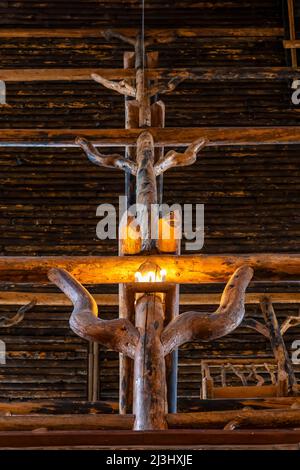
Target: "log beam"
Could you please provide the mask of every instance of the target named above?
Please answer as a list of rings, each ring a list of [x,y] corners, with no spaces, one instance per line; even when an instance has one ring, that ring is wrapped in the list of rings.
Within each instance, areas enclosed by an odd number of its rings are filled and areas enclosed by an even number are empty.
[[[134,275],[145,261],[151,261],[167,271],[166,276],[166,283],[196,283],[226,282],[236,269],[244,264],[251,266],[254,270],[254,281],[299,280],[300,264],[300,254],[294,254],[262,253],[258,254],[252,253],[250,254],[198,255],[188,255],[174,256],[170,255],[148,256],[143,255],[126,257],[100,256],[82,256],[22,257],[4,256],[0,257],[0,282],[35,282],[42,283],[47,282],[47,272],[52,268],[64,268],[75,277],[79,282],[89,284],[130,283],[134,282]]]
[[[196,429],[200,430],[209,429],[223,429],[230,421],[236,421],[236,427],[242,429],[267,429],[294,428],[300,426],[300,410],[288,410],[284,409],[270,410],[243,410],[217,411],[167,414],[166,420],[170,429],[184,429],[185,433],[189,429]],[[55,415],[36,415],[0,416],[0,436],[3,431],[26,431],[38,429],[73,431],[78,430],[128,430],[132,429],[134,419],[134,415],[99,414],[77,414]]]
[[[255,28],[251,27],[237,28],[192,28],[180,28],[176,29],[168,28],[148,28],[145,32],[147,37],[155,38],[164,42],[171,37],[176,38],[207,37],[264,37],[274,37],[283,36],[284,32],[283,28],[277,27],[265,27]],[[104,37],[108,30],[101,28],[55,28],[51,29],[43,28],[1,28],[0,34],[0,38],[65,38],[79,38],[77,39]],[[121,35],[134,38],[138,32],[138,28],[118,28],[117,31]]]
[[[195,128],[148,128],[149,132],[153,135],[155,146],[184,146],[189,145],[196,140],[201,138],[207,140],[207,146],[242,145],[242,146],[253,145],[275,145],[300,144],[300,126],[291,126],[277,127],[215,127],[209,128],[205,127]],[[78,135],[92,141],[93,145],[105,147],[110,146],[116,147],[129,145],[136,146],[138,137],[141,133],[141,129],[22,129],[0,129],[0,147],[78,147],[74,140]]]
[[[103,414],[118,413],[118,402],[97,401],[95,402],[71,400],[66,400],[38,401],[13,402],[15,401],[0,402],[0,415],[10,416],[11,415],[20,415],[37,414],[46,415],[85,414]],[[219,399],[205,400],[197,398],[180,398],[179,405],[180,412],[203,412],[240,410],[245,408],[254,410],[271,409],[300,409],[300,397],[271,397],[273,398],[239,399]]]
[[[164,68],[150,69],[145,69],[145,77],[150,80],[169,80],[174,78],[183,74],[187,74],[186,79],[190,80],[207,81],[226,81],[271,80],[280,81],[295,78],[300,78],[300,69],[289,67],[217,67],[213,68],[205,67],[191,67],[189,68],[180,68],[172,69]],[[135,71],[130,69],[82,68],[60,68],[38,69],[0,69],[0,80],[11,82],[52,81],[90,81],[92,72],[108,80],[116,80],[135,79]],[[300,47],[300,40],[298,41],[284,41],[285,48],[296,47]]]

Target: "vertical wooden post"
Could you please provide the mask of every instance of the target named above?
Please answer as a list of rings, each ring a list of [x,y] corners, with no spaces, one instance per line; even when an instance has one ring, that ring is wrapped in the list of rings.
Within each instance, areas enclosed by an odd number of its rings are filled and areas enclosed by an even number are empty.
[[[148,294],[143,294],[136,302],[135,323],[140,335],[139,341],[136,350],[134,365],[134,383],[133,412],[135,416],[134,430],[158,430],[167,428],[167,423],[165,417],[167,410],[167,403],[165,371],[165,360],[162,346],[160,338],[164,325],[164,311],[161,297],[153,293]]]
[[[99,346],[97,342],[89,342],[88,349],[88,394],[87,392],[88,397],[88,401],[97,401],[99,392],[99,362],[98,358],[99,352]]]
[[[132,401],[133,369],[133,360],[123,354],[119,354],[119,410],[120,414],[132,413]],[[129,97],[125,96],[125,129],[138,128],[139,119],[137,102]],[[130,312],[128,309],[128,303],[126,300],[126,286],[123,284],[119,284],[119,318],[126,318],[134,324],[134,312]],[[128,172],[125,172],[125,195],[127,199],[127,208],[136,203],[135,198],[136,193],[135,188],[135,177]],[[124,52],[124,69],[135,67],[135,52]],[[135,147],[126,146],[125,151],[125,157],[131,160],[135,160]],[[119,236],[119,256],[126,254],[124,244]]]

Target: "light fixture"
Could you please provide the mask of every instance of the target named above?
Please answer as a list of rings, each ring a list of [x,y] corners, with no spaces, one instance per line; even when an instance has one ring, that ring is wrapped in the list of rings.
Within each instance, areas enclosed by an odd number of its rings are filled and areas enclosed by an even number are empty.
[[[166,279],[166,271],[165,269],[161,269],[158,265],[152,262],[147,261],[142,264],[139,268],[139,269],[135,274],[135,281],[138,282],[151,282],[149,283],[158,282],[164,282]]]

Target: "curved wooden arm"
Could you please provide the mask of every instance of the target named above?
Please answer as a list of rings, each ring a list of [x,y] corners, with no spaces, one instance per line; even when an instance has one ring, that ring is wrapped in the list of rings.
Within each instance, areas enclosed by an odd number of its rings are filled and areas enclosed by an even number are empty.
[[[183,313],[170,322],[164,330],[161,336],[165,356],[184,343],[196,340],[206,341],[213,340],[231,333],[241,322],[245,313],[244,301],[245,297],[245,291],[253,275],[253,271],[251,267],[247,266],[242,266],[236,270],[229,280],[223,292],[219,308],[214,313],[208,314],[192,311]]]
[[[102,320],[97,317],[98,313],[98,308],[94,299],[84,287],[69,273],[66,270],[53,268],[48,273],[48,278],[61,289],[72,302],[74,306],[74,308],[69,321],[71,329],[79,336],[87,340],[98,342],[107,347],[116,351],[123,353],[132,358],[134,358],[136,346],[139,338],[139,334],[136,328],[126,319]]]
[[[157,176],[163,173],[167,170],[173,167],[183,166],[187,166],[192,164],[196,161],[199,150],[203,148],[207,143],[207,139],[200,138],[195,141],[186,149],[184,153],[179,153],[174,150],[170,151],[160,159],[157,162],[154,167],[155,175]]]
[[[125,158],[118,154],[105,155],[100,153],[94,146],[94,145],[84,138],[80,137],[75,138],[75,143],[81,147],[85,152],[90,161],[96,165],[111,168],[116,168],[120,169],[124,171],[129,171],[130,173],[135,175],[137,171],[137,167],[135,163]]]

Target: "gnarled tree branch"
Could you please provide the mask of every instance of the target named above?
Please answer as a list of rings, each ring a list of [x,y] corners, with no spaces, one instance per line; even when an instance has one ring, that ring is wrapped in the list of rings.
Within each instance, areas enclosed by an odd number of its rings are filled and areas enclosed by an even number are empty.
[[[78,137],[75,139],[75,143],[79,145],[85,152],[90,161],[96,165],[111,168],[116,168],[120,169],[124,171],[128,171],[135,175],[137,172],[137,166],[134,162],[129,160],[118,154],[105,155],[100,153],[94,146],[94,145],[84,138]]]
[[[300,316],[289,316],[282,324],[280,328],[281,335],[285,335],[283,334],[290,328],[296,326],[300,324]]]
[[[149,97],[153,96],[157,94],[166,94],[171,92],[181,83],[188,78],[189,78],[190,74],[189,72],[182,72],[182,73],[172,78],[166,83],[161,83],[161,82],[154,85],[147,91]]]
[[[49,271],[48,275],[49,279],[61,289],[72,302],[74,306],[70,319],[70,327],[77,335],[89,341],[95,341],[113,350],[123,353],[132,358],[134,358],[136,346],[139,339],[139,334],[137,329],[126,319],[104,320],[98,318],[98,308],[94,299],[84,287],[69,273],[66,270],[53,268]]]
[[[7,328],[14,326],[20,323],[24,318],[25,313],[32,309],[36,304],[36,299],[33,299],[31,302],[21,307],[18,311],[13,317],[9,318],[4,317],[0,317],[0,327]]]
[[[104,31],[103,35],[106,40],[108,41],[112,39],[118,39],[123,42],[127,43],[134,46],[136,45],[136,38],[129,37],[122,34],[117,31],[116,31],[109,29],[105,31]]]
[[[93,80],[107,88],[117,92],[123,95],[132,97],[136,98],[136,89],[132,86],[128,84],[125,80],[117,81],[109,80],[95,73],[91,73],[91,77]]]
[[[258,321],[252,318],[247,318],[243,323],[243,325],[242,326],[247,328],[252,329],[258,332],[267,338],[270,339],[270,336],[268,328],[265,325]]]
[[[187,166],[193,164],[196,160],[197,154],[201,149],[207,145],[207,140],[200,138],[195,141],[186,149],[184,153],[179,153],[174,150],[170,151],[165,155],[156,163],[154,167],[155,175],[157,176],[163,173],[167,170],[173,167],[183,166]]]
[[[203,341],[210,341],[228,334],[238,327],[242,320],[245,312],[244,299],[245,301],[245,291],[253,275],[253,269],[248,266],[242,266],[236,270],[229,280],[222,295],[220,306],[214,313],[208,314],[192,311],[183,313],[170,322],[163,331],[161,338],[165,355],[170,353],[174,349],[187,342],[200,340]]]

